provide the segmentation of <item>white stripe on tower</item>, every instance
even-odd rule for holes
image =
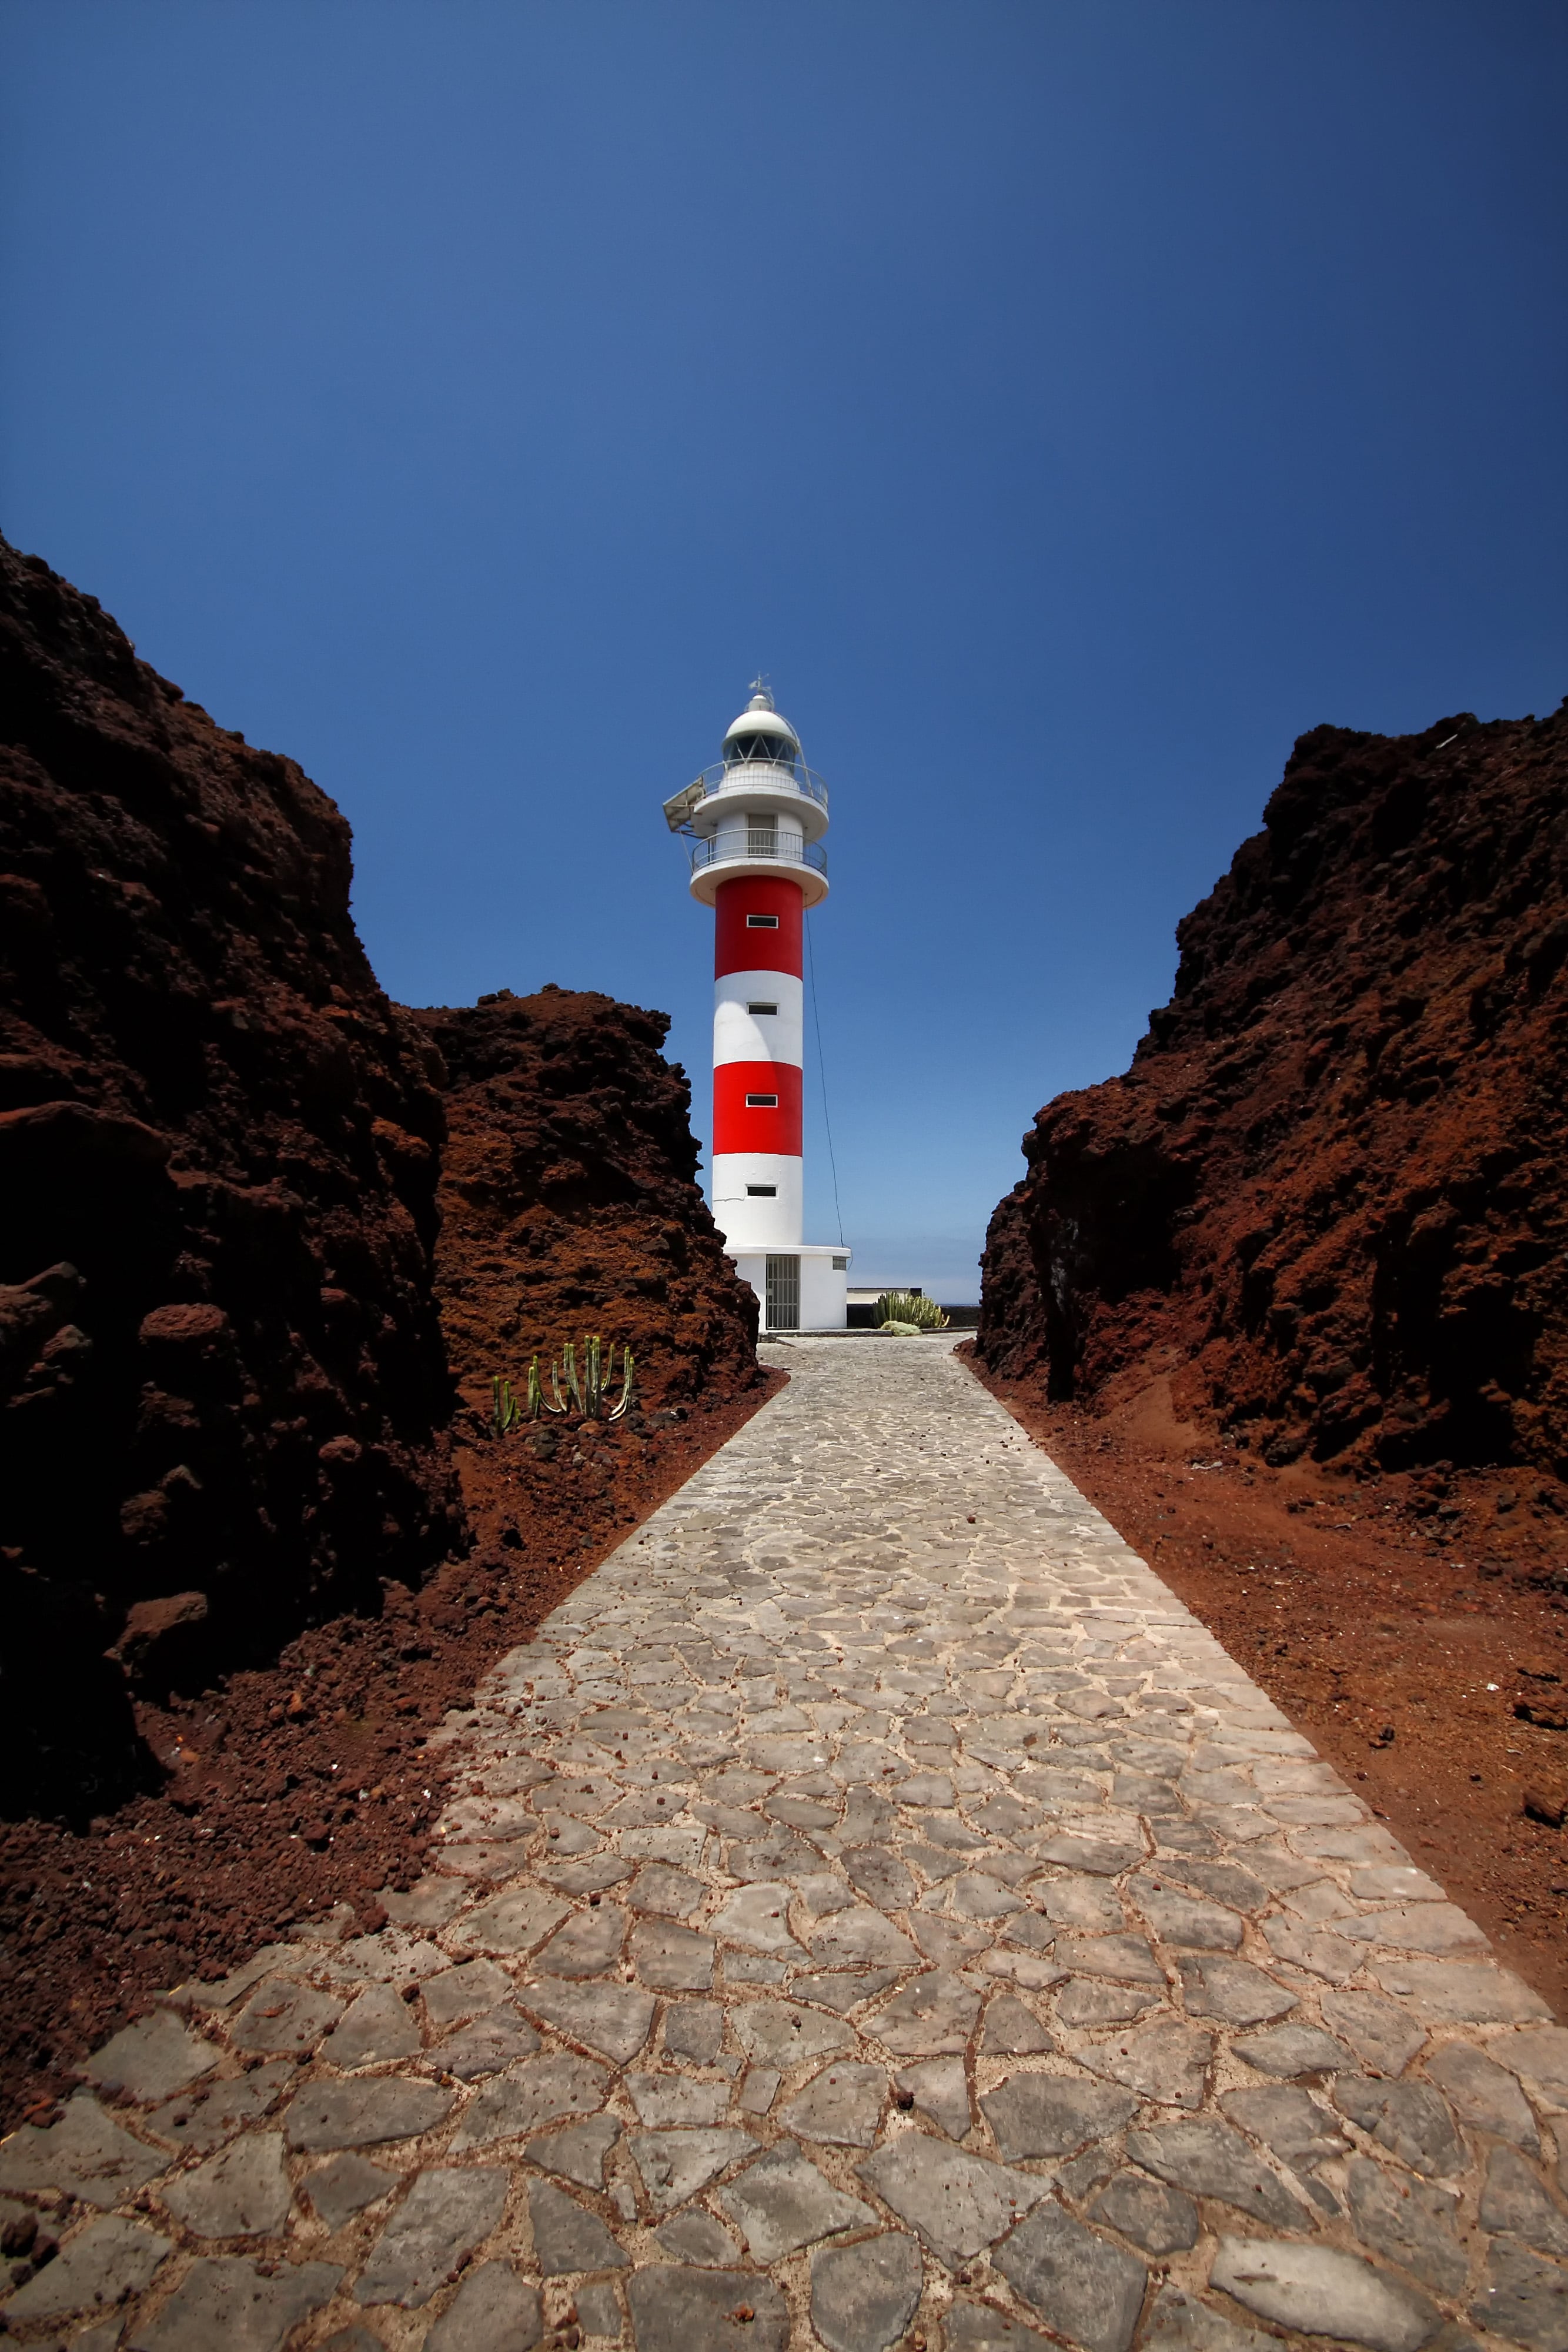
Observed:
[[[752,970],[720,975],[715,983],[714,1064],[738,1061],[775,1061],[803,1066],[803,982],[795,974],[768,970]]]

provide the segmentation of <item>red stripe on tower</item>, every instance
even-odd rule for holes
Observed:
[[[769,970],[801,977],[803,970],[803,898],[800,885],[785,878],[754,875],[720,882],[715,894],[716,929],[716,979],[733,971]]]
[[[798,1066],[777,1062],[733,1062],[716,1066],[714,1076],[714,1154],[753,1152],[798,1156],[802,1152],[802,1072]]]

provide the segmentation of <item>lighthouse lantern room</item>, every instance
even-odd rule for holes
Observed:
[[[758,682],[748,705],[725,732],[720,762],[664,804],[666,821],[688,843],[691,895],[716,911],[712,1213],[740,1274],[758,1291],[765,1330],[845,1328],[848,1250],[802,1242],[803,929],[805,913],[826,898],[829,887],[823,839],[829,822],[827,787],[802,761],[799,739]]]

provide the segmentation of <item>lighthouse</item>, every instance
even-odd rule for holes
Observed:
[[[761,1328],[769,1331],[844,1328],[849,1253],[842,1246],[803,1243],[803,917],[827,898],[828,790],[802,761],[799,738],[758,682],[747,706],[724,733],[721,761],[664,804],[669,828],[688,842],[691,896],[715,911],[715,965],[712,1208],[727,1251],[761,1301]]]

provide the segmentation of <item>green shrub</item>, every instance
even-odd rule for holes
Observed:
[[[884,1328],[895,1324],[915,1332],[946,1329],[949,1320],[936,1302],[921,1294],[892,1291],[881,1295],[877,1302],[876,1312],[879,1327]]]

